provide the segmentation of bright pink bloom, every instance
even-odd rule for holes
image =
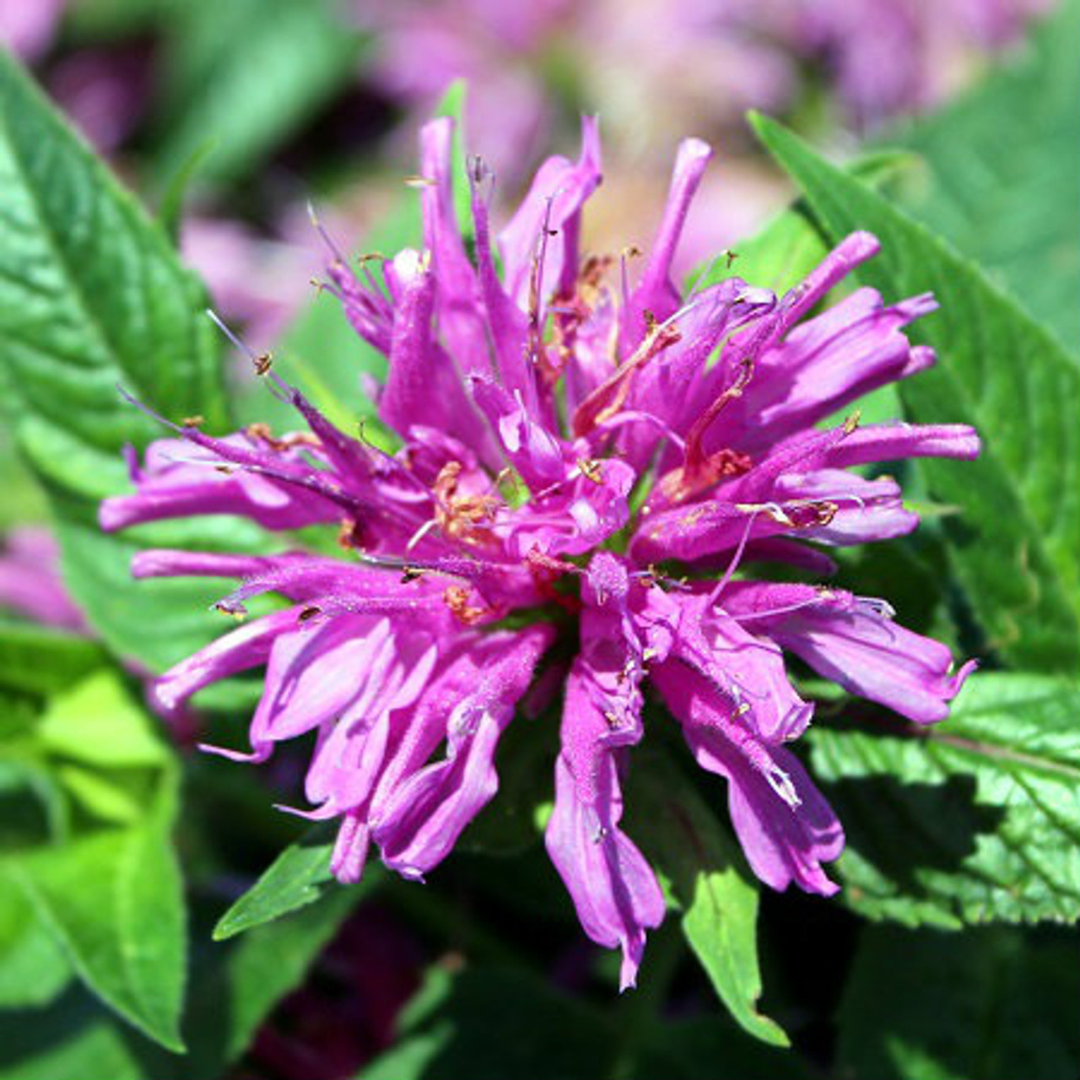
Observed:
[[[67,592],[60,573],[60,554],[58,544],[50,532],[43,527],[25,526],[13,530],[7,535],[0,557],[0,607],[8,608],[36,623],[79,632],[87,630],[82,614]]]
[[[917,456],[975,457],[979,439],[963,426],[820,424],[874,387],[913,376],[935,361],[929,349],[909,345],[903,327],[935,306],[927,295],[888,305],[868,288],[815,315],[822,299],[879,245],[867,233],[850,236],[797,288],[781,297],[732,277],[684,297],[671,279],[671,262],[710,148],[692,139],[680,148],[664,220],[636,287],[608,283],[609,262],[579,252],[582,207],[602,179],[596,125],[585,120],[581,155],[545,161],[517,213],[494,239],[488,213],[494,179],[480,161],[469,162],[475,254],[470,257],[453,211],[450,120],[437,120],[422,132],[423,251],[402,251],[375,274],[332,264],[332,286],[357,332],[390,359],[378,409],[403,444],[392,456],[340,431],[259,361],[275,391],[293,403],[309,429],[277,439],[261,426],[220,439],[186,425],[132,466],[136,493],[108,500],[100,512],[105,529],[197,513],[234,513],[285,531],[320,523],[341,528],[341,559],[299,552],[267,557],[151,551],[136,558],[137,576],[210,575],[241,579],[218,607],[236,615],[255,594],[275,592],[292,604],[242,626],[163,675],[157,696],[172,709],[209,683],[248,668],[266,667],[266,688],[250,728],[251,754],[224,753],[263,762],[281,741],[316,732],[306,791],[313,817],[341,820],[333,870],[345,882],[359,878],[372,841],[387,864],[410,878],[427,874],[496,791],[496,746],[560,628],[575,619],[580,648],[568,671],[547,846],[591,939],[623,950],[622,984],[632,985],[648,931],[664,917],[664,902],[652,868],[622,827],[622,777],[642,730],[643,695],[654,692],[666,703],[700,766],[727,779],[732,822],[754,871],[770,886],[835,891],[823,868],[844,846],[841,826],[790,748],[814,713],[784,673],[785,650],[851,690],[926,724],[944,718],[971,665],[953,676],[947,649],[893,624],[889,605],[827,588],[758,582],[740,575],[756,562],[785,563],[827,575],[834,567],[822,548],[902,536],[918,524],[894,481],[848,471],[853,466]],[[672,581],[653,566],[671,562],[688,578]]]
[[[26,62],[31,62],[39,58],[53,42],[69,0],[8,0],[0,6],[0,45],[10,49],[13,54]]]

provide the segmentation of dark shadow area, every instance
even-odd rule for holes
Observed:
[[[794,1049],[825,1071],[834,1059],[836,1039],[835,1015],[851,967],[861,920],[842,905],[791,888],[782,894],[763,887],[760,894],[759,944],[766,996],[774,1016],[791,1036]]]
[[[506,1080],[580,1080],[609,1074],[609,1043],[596,1037],[597,1018],[587,1009],[520,972],[491,968],[464,971],[455,975],[447,972],[429,985],[428,1008],[397,1047],[396,1053],[408,1052],[416,1075],[428,1080]],[[425,1063],[416,1070],[418,1059]]]
[[[1074,1080],[1080,1058],[1080,1025],[1076,1024],[1080,987],[1077,931],[1047,927],[1025,933],[1012,926],[970,928],[963,933],[908,929],[884,924],[866,926],[860,937],[860,948],[839,1012],[842,1034],[837,1053],[837,1073],[852,1080],[897,1080],[914,1075],[919,1062],[933,1061],[933,1075],[999,1080],[1030,1077],[1034,1080]]]
[[[848,846],[905,893],[915,898],[929,895],[916,876],[921,868],[951,873],[959,872],[964,860],[975,853],[978,835],[994,835],[1005,817],[1005,808],[975,804],[976,778],[968,775],[950,776],[941,784],[905,783],[890,775],[874,775],[820,784],[821,790],[845,824]]]
[[[49,840],[52,827],[50,808],[46,800],[49,796],[48,790],[36,791],[31,776],[23,775],[11,765],[0,768],[0,851],[45,843]]]
[[[0,1010],[0,1074],[25,1077],[71,1075],[60,1065],[69,1049],[73,1060],[82,1069],[92,1060],[102,1080],[133,1071],[129,1063],[156,1080],[188,1080],[184,1060],[160,1049],[118,1019],[78,984],[74,983],[46,1009]]]
[[[339,165],[343,159],[371,151],[401,120],[400,110],[375,87],[364,85],[346,89],[323,107],[308,124],[276,153],[270,164],[292,177],[309,174],[311,161],[324,162],[335,154]]]

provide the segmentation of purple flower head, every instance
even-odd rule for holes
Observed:
[[[422,131],[423,247],[353,272],[340,258],[330,266],[330,285],[357,333],[389,358],[377,407],[401,445],[391,454],[335,428],[262,357],[257,368],[302,417],[307,430],[275,438],[262,424],[220,439],[187,422],[132,465],[135,493],[106,501],[100,513],[105,529],[200,513],[242,515],[276,531],[322,524],[340,530],[340,558],[301,552],[259,557],[148,550],[135,561],[136,576],[213,575],[240,582],[217,606],[240,617],[251,597],[273,592],[289,603],[235,629],[159,678],[157,697],[174,709],[206,684],[249,668],[266,668],[265,689],[250,728],[249,760],[265,761],[278,743],[314,731],[305,814],[341,822],[332,868],[344,882],[358,879],[373,843],[386,864],[412,879],[432,871],[497,788],[497,746],[558,634],[573,634],[546,846],[591,939],[623,952],[622,986],[632,986],[648,931],[664,918],[664,899],[650,864],[621,827],[624,781],[649,695],[663,701],[700,766],[726,779],[732,823],[755,873],[767,884],[829,894],[836,890],[823,868],[844,846],[842,826],[788,745],[804,732],[814,714],[785,674],[784,654],[793,653],[822,675],[921,724],[943,719],[971,665],[954,674],[948,649],[896,625],[889,604],[828,587],[753,580],[752,567],[771,562],[826,576],[835,569],[826,549],[904,535],[918,524],[892,478],[868,478],[851,467],[918,456],[973,458],[979,441],[970,428],[828,420],[867,391],[926,369],[934,354],[907,341],[904,326],[934,309],[929,295],[890,304],[865,287],[820,313],[821,300],[879,245],[867,233],[850,236],[799,286],[781,297],[733,277],[684,295],[671,278],[672,258],[710,150],[697,139],[682,144],[660,230],[635,285],[625,263],[580,251],[582,209],[601,181],[600,148],[594,121],[585,120],[580,156],[546,160],[515,215],[497,232],[488,215],[494,179],[482,162],[471,161],[473,253],[459,231],[452,192],[451,121],[442,119]],[[551,690],[551,666],[536,687]]]

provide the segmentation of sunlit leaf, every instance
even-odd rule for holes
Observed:
[[[175,811],[175,794],[166,789],[145,819],[125,828],[110,828],[91,833],[60,847],[44,848],[20,859],[10,868],[38,914],[62,944],[77,974],[100,998],[146,1034],[174,1052],[183,1049],[179,1028],[185,979],[186,925],[179,866],[168,835]]]
[[[71,131],[12,59],[0,56],[0,273],[0,384],[13,438],[49,492],[61,536],[65,582],[105,641],[115,650],[159,669],[215,635],[219,628],[206,608],[212,596],[204,585],[175,582],[133,582],[128,571],[131,543],[99,534],[95,509],[100,498],[130,488],[121,452],[127,442],[140,446],[163,434],[163,428],[119,397],[118,384],[174,420],[201,415],[209,427],[220,431],[228,420],[215,333],[206,316],[203,286],[180,263],[166,235]],[[236,525],[221,524],[231,548],[243,547],[252,534]],[[167,529],[158,536],[183,547],[182,530]]]
[[[989,674],[969,679],[947,722],[935,728],[868,732],[816,726],[809,734],[814,772],[848,830],[848,848],[839,863],[846,903],[871,918],[950,928],[984,922],[1072,921],[1080,917],[1080,742],[1076,738],[1080,691],[1072,682],[1041,676]]]
[[[920,219],[982,265],[992,277],[999,279],[1035,316],[1056,330],[1063,344],[1076,353],[1080,345],[1080,215],[1080,156],[1062,150],[1080,144],[1080,65],[1076,64],[1075,42],[1080,32],[1080,4],[1067,0],[1037,29],[1018,61],[992,75],[961,100],[897,133],[897,140],[925,158],[930,172],[926,183],[906,185],[905,202]]]
[[[252,887],[222,916],[214,930],[214,940],[223,941],[313,903],[337,888],[329,866],[335,831],[333,825],[322,824],[313,828],[300,840],[285,849]],[[350,891],[354,902],[374,886],[380,876],[377,868],[368,868],[363,885]]]
[[[1074,671],[1080,659],[1080,450],[1080,363],[975,266],[862,183],[820,157],[801,140],[774,122],[759,116],[752,119],[761,141],[800,185],[825,232],[835,241],[857,228],[871,231],[882,241],[882,252],[859,269],[860,278],[894,299],[928,290],[936,295],[942,310],[910,327],[911,339],[934,346],[941,358],[937,367],[899,385],[909,418],[921,422],[968,422],[978,429],[984,441],[983,455],[976,463],[928,460],[921,463],[934,495],[942,502],[962,507],[963,513],[944,523],[953,549],[952,568],[997,653],[1018,665],[1036,669]]]
[[[62,991],[72,977],[71,966],[54,936],[44,924],[21,888],[5,873],[0,870],[0,1009],[12,1009],[47,1005]]]

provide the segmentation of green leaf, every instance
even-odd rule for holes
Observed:
[[[75,1077],[101,1077],[110,1080],[187,1080],[218,1077],[241,1055],[274,1006],[302,981],[308,968],[351,910],[354,897],[342,892],[324,903],[252,932],[233,947],[211,947],[195,957],[190,1001],[183,1025],[190,1053],[179,1058],[142,1037],[75,985],[47,1009],[0,1011],[0,1080],[71,1080]]]
[[[179,1029],[185,973],[186,928],[179,866],[169,839],[176,795],[166,792],[146,820],[131,828],[102,830],[62,846],[38,851],[12,864],[12,870],[38,913],[64,947],[76,972],[89,988],[128,1021],[167,1048],[179,1052],[183,1050]]]
[[[181,17],[168,36],[170,84],[162,127],[165,137],[159,160],[159,175],[172,176],[204,146],[211,145],[200,171],[216,180],[233,179],[250,171],[308,120],[357,70],[363,37],[336,13],[334,4],[323,0],[191,0],[177,9]]]
[[[6,873],[0,872],[0,1009],[44,1006],[57,997],[72,978],[71,966],[53,935],[40,919],[24,892]]]
[[[179,1080],[173,1063],[178,1060],[147,1040],[143,1040],[76,983],[47,1009],[0,1010],[0,1080],[69,1080],[94,1077],[110,1080]]]
[[[266,552],[272,549],[271,540],[252,523],[231,518],[200,518],[187,522],[153,526],[149,535],[142,527],[120,536],[103,533],[92,518],[86,519],[76,507],[70,517],[59,518],[56,531],[62,545],[64,575],[71,592],[114,652],[123,657],[135,657],[153,672],[161,671],[197,650],[229,628],[212,604],[227,590],[220,579],[190,578],[134,581],[129,565],[134,554],[145,546],[196,548],[203,551]]]
[[[59,528],[66,584],[110,648],[159,668],[212,638],[218,627],[205,609],[206,587],[178,582],[133,582],[127,569],[131,542],[101,535],[96,527],[96,504],[103,496],[130,489],[120,451],[127,441],[141,446],[164,433],[159,425],[119,398],[117,383],[174,419],[200,413],[213,430],[225,426],[227,413],[213,328],[204,315],[205,293],[196,278],[180,264],[167,237],[73,133],[11,59],[0,56],[0,189],[5,193],[0,218],[0,382],[15,442],[47,487]]]
[[[1076,964],[1077,934],[1026,935],[1011,929],[984,929],[960,935],[911,931],[893,927],[874,927],[864,930],[839,1014],[839,1075],[891,1080],[1011,1080],[1022,1075],[1047,1080],[1072,1080],[1080,1071],[1080,1029],[1076,1022],[1076,1005],[1080,997],[1080,967]]]
[[[143,708],[137,705],[117,674],[109,669],[93,675],[50,700],[37,727],[37,739],[46,750],[87,764],[107,767],[158,768],[168,765],[170,758],[169,752]]]
[[[80,805],[84,811],[101,822],[116,825],[130,825],[136,822],[142,814],[141,792],[130,790],[123,780],[97,771],[70,764],[63,764],[56,767],[57,779]]]
[[[212,426],[225,419],[224,401],[211,325],[200,315],[206,301],[198,281],[180,265],[165,235],[61,119],[18,65],[7,55],[0,62],[0,186],[6,192],[0,222],[0,337],[17,437],[30,421],[61,430],[81,445],[88,456],[96,451],[112,466],[116,448],[158,430],[154,424],[119,400],[115,385],[122,381],[133,394],[176,415],[201,413]]]
[[[185,209],[185,202],[191,186],[214,146],[213,141],[208,141],[193,150],[187,160],[181,164],[168,182],[158,202],[157,219],[174,245],[179,247]]]
[[[38,695],[15,691],[3,687],[0,691],[0,743],[6,743],[9,749],[12,742],[32,731],[41,712],[42,702]]]
[[[334,823],[321,823],[310,830],[300,840],[286,848],[256,882],[220,919],[214,930],[214,940],[223,941],[317,901],[337,887],[329,867],[336,829]],[[367,893],[378,878],[377,869],[369,868],[361,889]]]
[[[798,138],[771,120],[756,115],[751,119],[760,140],[802,188],[825,232],[835,241],[855,229],[868,229],[882,240],[882,253],[859,269],[859,277],[893,299],[931,289],[941,303],[941,311],[911,327],[910,338],[934,346],[942,359],[937,367],[899,386],[910,419],[921,422],[966,422],[975,425],[985,442],[982,457],[973,463],[927,460],[922,465],[936,499],[965,508],[963,515],[943,522],[954,547],[953,568],[994,648],[1015,665],[1044,670],[1074,670],[1080,659],[1080,459],[1075,418],[1080,407],[1080,369],[1075,359],[972,264],[860,182],[823,160]]]
[[[1080,745],[1076,736],[1080,691],[1073,682],[1037,675],[986,674],[969,679],[946,724],[924,730],[909,726],[894,735],[816,727],[808,734],[814,771],[847,830],[849,847],[838,863],[847,904],[868,917],[951,929],[984,922],[1072,921],[1080,917]]]
[[[0,531],[6,532],[16,527],[45,522],[48,515],[46,502],[28,467],[14,447],[11,436],[6,427],[0,430],[0,488],[5,492],[5,498],[0,504]],[[0,388],[4,383],[0,377]]]
[[[1080,199],[1080,156],[1062,152],[1062,148],[1080,145],[1080,70],[1073,47],[1080,32],[1080,4],[1070,0],[1040,26],[1017,62],[996,72],[954,105],[922,119],[897,135],[898,141],[924,157],[930,169],[929,183],[908,186],[905,201],[915,215],[1004,283],[1038,319],[1053,327],[1067,347],[1075,352],[1080,342],[1080,243]]]
[[[103,663],[106,656],[99,645],[83,636],[32,624],[0,621],[0,685],[23,692],[43,695],[65,688]]]
[[[756,930],[758,899],[757,889],[729,863],[723,870],[698,871],[695,889],[683,919],[683,930],[694,953],[706,971],[718,994],[744,1029],[769,1044],[784,1047],[791,1044],[779,1024],[757,1011],[757,1002],[762,990],[757,955]]]
[[[745,1031],[771,1045],[786,1046],[790,1043],[781,1026],[757,1010],[762,988],[757,951],[758,888],[733,840],[722,829],[714,813],[701,800],[676,767],[663,754],[644,751],[636,758],[627,803],[629,817],[627,828],[652,862],[671,880],[682,913],[682,932],[724,1004]]]
[[[242,1053],[276,1003],[303,981],[304,974],[363,896],[358,890],[341,889],[327,896],[322,903],[253,929],[228,950],[228,960],[203,979],[194,997],[184,1026],[192,1049],[188,1075],[209,1076]]]

